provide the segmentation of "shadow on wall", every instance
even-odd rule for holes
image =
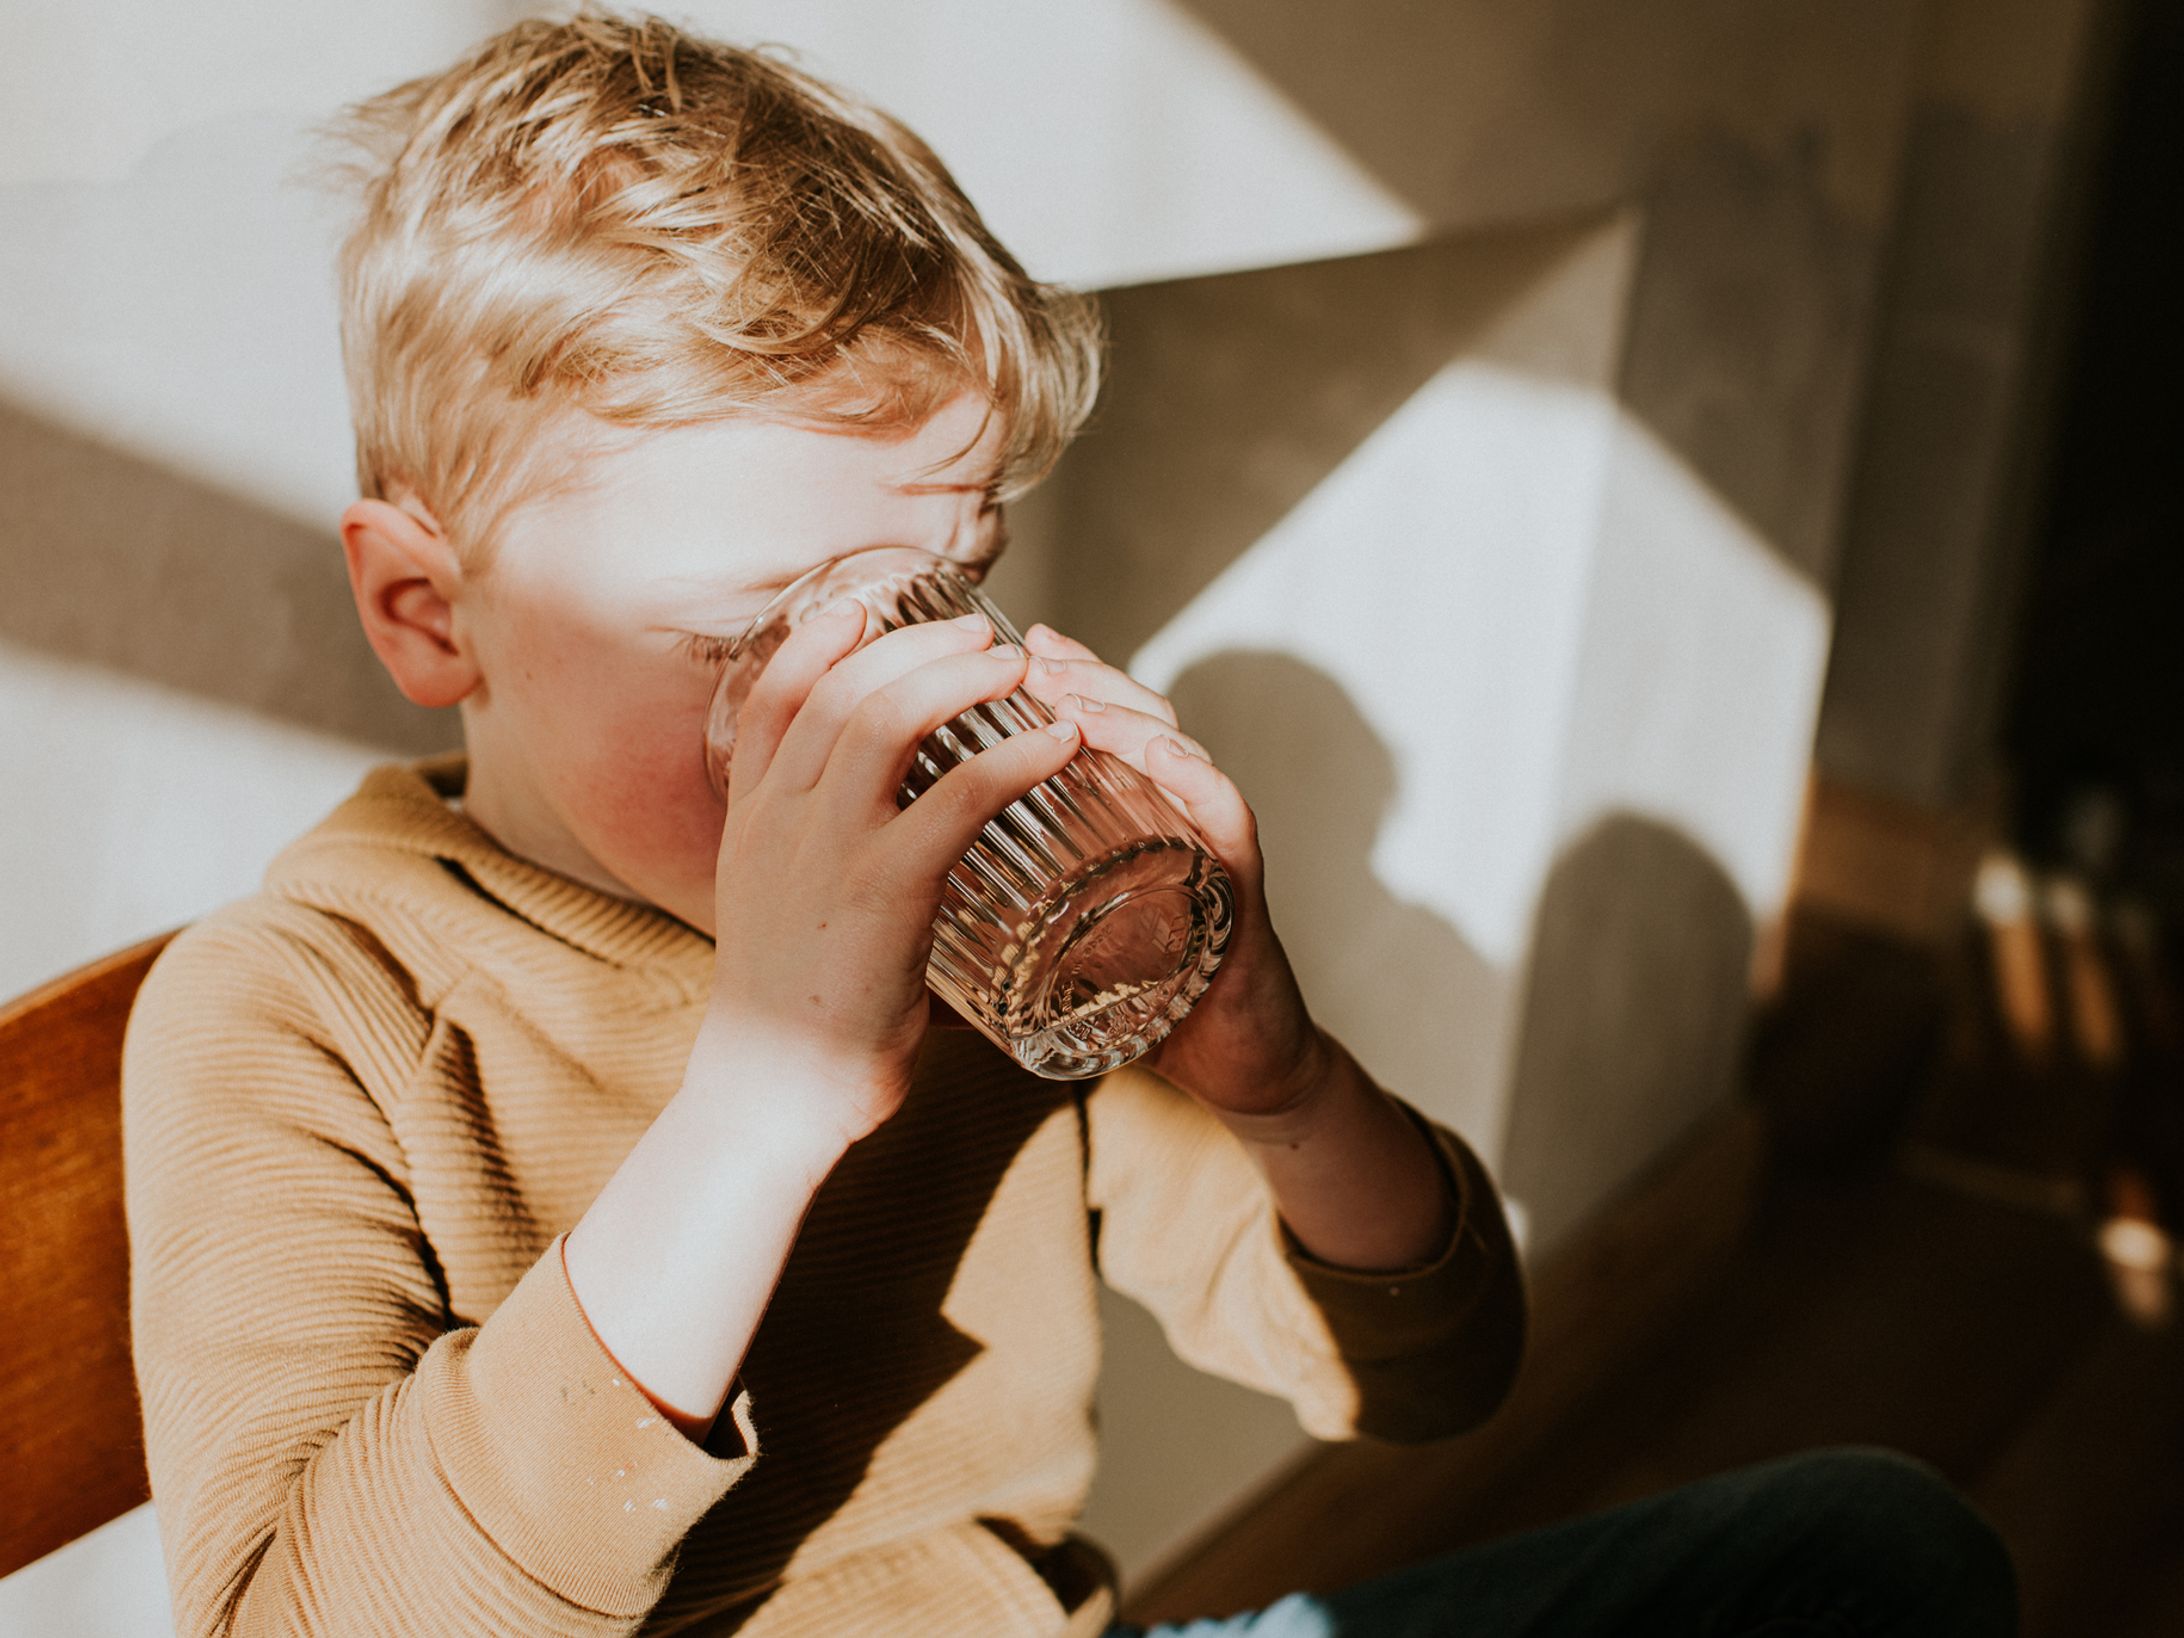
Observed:
[[[1120,289],[1101,296],[1111,337],[1111,370],[1092,423],[1035,503],[1033,528],[1061,536],[1060,557],[1099,563],[1101,573],[1056,578],[1054,623],[1103,654],[1129,654],[1269,532],[1430,380],[1599,229],[1599,216],[1374,254]]]
[[[1611,811],[1560,851],[1540,893],[1523,996],[1507,1135],[1498,1179],[1507,1193],[1525,1203],[1531,1244],[1552,1244],[1614,1187],[1734,1091],[1749,1022],[1745,1000],[1754,942],[1754,923],[1736,886],[1708,852],[1680,830],[1640,814]]]
[[[1291,652],[1217,644],[1175,676],[1167,695],[1260,814],[1271,899],[1307,992],[1390,1089],[1476,1087],[1479,1107],[1506,1112],[1501,1175],[1528,1215],[1528,1243],[1543,1247],[1732,1090],[1742,1044],[1755,931],[1752,907],[1711,845],[1608,785],[1570,795],[1568,771],[1543,770],[1539,825],[1556,823],[1558,802],[1586,802],[1594,817],[1541,868],[1515,972],[1441,912],[1394,898],[1372,860],[1401,775],[1394,754],[1340,680]],[[1530,321],[1498,324],[1599,231],[1599,216],[1341,260],[1128,288],[1107,295],[1114,371],[1094,427],[1072,450],[1021,529],[1051,561],[1052,622],[1123,665],[1289,516],[1445,366],[1469,358],[1593,391],[1581,357],[1558,357]],[[1829,239],[1812,201],[1723,154],[1702,193],[1737,197],[1773,250],[1722,249],[1711,275],[1637,294],[1627,343],[1608,372],[1623,410],[1655,432],[1634,387],[1679,431],[1678,452],[1709,451],[1698,477],[1743,473],[1727,495],[1747,539],[1811,584],[1836,482],[1834,440],[1850,364],[1825,356],[1858,318],[1850,235]],[[1455,703],[1457,720],[1538,717],[1542,733],[1568,729],[1524,684]],[[1767,311],[1780,283],[1735,259],[1766,257],[1808,279],[1823,321]],[[1521,527],[1497,542],[1453,529],[1428,552],[1536,551]],[[1675,622],[1617,607],[1628,647],[1631,633],[1676,637]],[[1640,671],[1594,681],[1597,689],[1645,697],[1661,680]],[[1443,875],[1493,868],[1467,856],[1452,814]],[[1693,205],[1671,238],[1704,239],[1706,212]],[[1480,798],[1525,813],[1529,793],[1513,787]],[[1716,763],[1744,770],[1750,749],[1731,745]],[[1416,592],[1443,596],[1462,581],[1427,578]],[[1360,541],[1362,573],[1390,554]],[[1734,681],[1707,672],[1695,688],[1734,691]],[[1485,459],[1479,450],[1450,448],[1449,462]],[[1651,217],[1645,259],[1659,263]]]
[[[1416,1102],[1419,1086],[1442,1083],[1487,1032],[1505,986],[1493,966],[1439,913],[1391,894],[1371,867],[1375,842],[1398,793],[1399,771],[1394,757],[1335,677],[1284,652],[1239,648],[1215,652],[1188,665],[1168,692],[1178,714],[1253,805],[1267,868],[1268,907],[1310,1002],[1322,1019],[1340,1017],[1348,1043],[1381,1083]]]
[[[1750,533],[1820,586],[1829,580],[1843,449],[1886,199],[1916,10],[1873,1],[1752,11],[1721,0],[1684,0],[1639,10],[1594,0],[1520,9],[1464,0],[1433,8],[1376,0],[1338,21],[1303,0],[1181,0],[1319,126],[1430,221],[1471,225],[1643,201],[1647,226],[1618,391],[1628,410],[1750,523]],[[1447,245],[1111,292],[1118,347],[1111,400],[1067,467],[1071,506],[1099,510],[1087,530],[1116,580],[1167,605],[1119,611],[1096,576],[1062,589],[1055,622],[1106,652],[1128,652],[1253,543],[1561,252],[1552,232],[1472,255],[1465,280],[1443,278]],[[421,753],[457,743],[457,721],[411,708],[391,689],[356,629],[334,544],[303,525],[0,405],[0,468],[27,521],[11,557],[0,636],[392,750]],[[511,0],[489,20],[506,23],[535,9]]]
[[[104,668],[328,735],[411,756],[460,744],[457,713],[422,709],[404,700],[372,653],[358,619],[335,535],[36,417],[0,401],[0,492],[10,496],[10,539],[5,543],[7,596],[0,598],[0,641]]]
[[[1215,651],[1187,665],[1168,692],[1178,714],[1244,792],[1258,819],[1270,913],[1316,1017],[1331,1024],[1379,1084],[1430,1111],[1455,1064],[1471,1061],[1507,982],[1446,918],[1390,892],[1370,866],[1375,843],[1397,794],[1399,771],[1394,755],[1334,677],[1286,652],[1242,648]],[[1104,1436],[1099,1473],[1080,1525],[1123,1565],[1126,1583],[1135,1584],[1233,1495],[1240,1479],[1296,1447],[1298,1427],[1288,1404],[1202,1375],[1173,1356],[1148,1312],[1111,1291],[1102,1290],[1103,1363],[1096,1407]]]
[[[1430,221],[1479,220],[1531,202],[1590,203],[1643,192],[1665,145],[1691,126],[1750,114],[1754,100],[1743,75],[1759,69],[1771,81],[1765,114],[1793,112],[1849,67],[1866,72],[1891,35],[1905,37],[1904,8],[1875,0],[1825,6],[1742,7],[1733,0],[1659,0],[1646,7],[1590,0],[1511,8],[1491,0],[1357,0],[1338,15],[1308,0],[1176,0],[1223,39],[1383,185]]]
[[[1739,892],[1711,855],[1679,830],[1637,813],[1610,812],[1574,840],[1550,869],[1534,918],[1503,1158],[1492,1167],[1531,1258],[1733,1092],[1748,1029],[1744,996],[1755,929]],[[1266,861],[1270,912],[1317,1016],[1331,1020],[1377,1082],[1430,1112],[1439,1092],[1480,1057],[1513,983],[1436,911],[1392,894],[1370,866],[1375,843],[1398,789],[1393,754],[1333,677],[1285,652],[1230,648],[1193,661],[1177,678],[1168,697],[1254,806]],[[1286,1405],[1209,1379],[1177,1361],[1144,1311],[1104,1292],[1099,1422],[1110,1433],[1082,1527],[1118,1557],[1134,1587],[1191,1535],[1235,1481],[1294,1445],[1296,1426]],[[1230,1475],[1208,1496],[1192,1492],[1194,1474]]]
[[[1395,195],[1444,232],[1564,212],[1641,202],[1647,226],[1618,394],[1630,412],[1751,524],[1751,532],[1819,588],[1831,579],[1842,469],[1864,366],[1863,344],[1894,181],[1904,95],[1921,9],[1868,0],[1834,6],[1740,7],[1731,0],[1666,0],[1641,8],[1594,0],[1515,8],[1483,0],[1368,0],[1337,15],[1306,0],[1180,0]]]

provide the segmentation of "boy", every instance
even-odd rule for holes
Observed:
[[[1068,639],[1035,628],[1038,663],[960,625],[915,625],[868,642],[855,612],[801,627],[745,706],[725,811],[697,755],[719,646],[788,577],[858,545],[914,542],[981,572],[1003,548],[1001,505],[1044,472],[1090,409],[1098,368],[1089,308],[1021,273],[925,147],[892,120],[773,60],[685,37],[659,21],[589,14],[511,27],[453,66],[355,109],[364,210],[341,255],[343,330],[363,496],[342,517],[343,548],[366,636],[408,699],[462,710],[463,752],[384,766],[271,864],[261,891],[187,928],[153,968],[132,1017],[123,1063],[133,1321],[149,1463],[181,1633],[1102,1634],[1114,1620],[1113,1567],[1070,1528],[1093,1471],[1094,1275],[1147,1303],[1182,1358],[1286,1398],[1318,1437],[1442,1438],[1477,1424],[1504,1398],[1523,1346],[1524,1290],[1495,1188],[1467,1144],[1384,1091],[1309,1016],[1267,917],[1251,811],[1157,696]],[[987,818],[1073,755],[1080,740],[1126,757],[1175,793],[1222,855],[1239,892],[1231,951],[1213,988],[1156,1052],[1089,1085],[1030,1077],[932,1002],[922,977],[941,880]],[[934,724],[1022,684],[1055,705],[1066,730],[997,744],[898,813],[896,773]]]

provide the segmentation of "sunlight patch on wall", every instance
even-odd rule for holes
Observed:
[[[330,553],[334,517],[355,491],[352,439],[339,350],[328,203],[283,181],[294,156],[291,126],[276,116],[240,114],[167,140],[128,178],[106,185],[0,189],[0,387],[0,393],[38,419],[326,529]]]
[[[1083,285],[1109,286],[1350,254],[1411,242],[1424,221],[1223,38],[1175,0],[1095,0],[1065,8],[1026,6],[1018,0],[951,0],[939,6],[875,7],[866,0],[698,0],[686,10],[692,22],[727,39],[790,41],[812,68],[859,90],[904,119],[931,142],[997,233],[1037,275]]]
[[[1280,647],[1338,679],[1401,767],[1401,787],[1373,851],[1374,871],[1392,891],[1436,907],[1489,960],[1506,967],[1522,955],[1533,893],[1545,866],[1583,599],[1612,411],[1599,393],[1472,360],[1448,365],[1127,662],[1130,672],[1162,691],[1194,659],[1230,646]]]
[[[0,83],[23,136],[0,159],[0,392],[33,414],[327,529],[353,491],[351,439],[336,333],[332,256],[340,205],[290,180],[308,152],[305,129],[351,99],[443,64],[523,8],[486,4],[335,14],[300,34],[290,14],[251,0],[238,11],[40,12],[32,49],[0,56]],[[1061,13],[1000,0],[954,0],[938,8],[876,8],[862,0],[714,0],[681,14],[691,26],[735,41],[786,41],[803,61],[896,111],[933,143],[1004,240],[1040,275],[1082,285],[1107,285],[1380,249],[1415,238],[1420,221],[1218,36],[1168,0],[1102,0]],[[50,72],[62,62],[98,62],[101,118],[85,122],[76,78]]]
[[[1559,845],[1611,810],[1647,814],[1681,830],[1706,850],[1734,882],[1750,914],[1761,920],[1779,911],[1786,897],[1831,628],[1826,598],[1652,430],[1623,409],[1617,416],[1604,503],[1603,525],[1580,645],[1582,662],[1555,835]]]
[[[271,857],[349,794],[365,769],[390,755],[89,665],[67,662],[0,642],[0,742],[9,748],[11,792],[0,831],[0,901],[9,907],[13,935],[0,954],[0,995],[18,993],[54,974],[255,891]]]
[[[1375,1073],[1435,1116],[1456,1122],[1487,1156],[1499,1151],[1515,1032],[1507,985],[1526,944],[1531,903],[1546,866],[1610,409],[1598,392],[1473,360],[1448,365],[1125,663],[1130,672],[1165,693],[1193,662],[1232,649],[1281,650],[1334,680],[1394,771],[1388,792],[1325,792],[1325,803],[1381,803],[1344,829],[1378,822],[1355,904],[1326,907],[1296,957],[1299,973],[1337,1034],[1355,1029]],[[1259,732],[1312,738],[1316,725],[1267,722]],[[1340,874],[1341,867],[1289,857],[1288,870]],[[1270,859],[1269,901],[1283,914]]]
[[[8,51],[0,54],[0,105],[8,109],[8,141],[0,147],[0,187],[32,183],[112,183],[131,175],[159,142],[194,125],[229,114],[282,114],[291,128],[331,114],[341,104],[451,59],[506,18],[509,8],[492,0],[378,0],[369,7],[298,4],[293,0],[224,0],[218,5],[123,4],[10,7]]]
[[[1485,980],[1429,974],[1452,1037],[1420,1062],[1405,1037],[1426,1038],[1437,1019],[1421,1016],[1403,1032],[1374,1031],[1372,1046],[1433,1113],[1457,1119],[1489,1160],[1501,1153],[1521,1008],[1517,985],[1536,938],[1540,896],[1562,852],[1602,815],[1644,816],[1674,829],[1720,867],[1751,916],[1773,914],[1786,891],[1828,637],[1826,601],[1687,465],[1603,391],[1472,358],[1448,365],[1124,663],[1132,674],[1165,693],[1183,673],[1230,650],[1277,650],[1331,677],[1393,761],[1395,782],[1370,848],[1371,881],[1390,899],[1438,917],[1490,971]],[[1376,966],[1390,986],[1407,984],[1419,947],[1300,953],[1314,980]],[[1361,904],[1353,932],[1401,925]],[[1311,737],[1315,725],[1268,722],[1263,733]]]

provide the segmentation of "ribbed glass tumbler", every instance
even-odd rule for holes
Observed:
[[[1203,838],[1156,784],[1110,753],[1082,745],[1063,768],[1002,810],[946,880],[927,971],[928,986],[1026,1069],[1055,1080],[1091,1076],[1127,1062],[1158,1043],[1201,995],[1222,958],[1234,917],[1231,881]],[[949,561],[914,547],[885,546],[848,553],[817,565],[774,597],[735,640],[712,701],[706,731],[706,766],[725,803],[736,714],[767,660],[793,629],[845,595],[867,605],[867,642],[901,625],[982,613],[1004,643],[1024,640],[1000,609]],[[922,739],[898,793],[905,807],[956,766],[1007,736],[1042,728],[1055,717],[1040,701],[1021,688],[954,717]]]

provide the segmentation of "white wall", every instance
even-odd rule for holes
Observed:
[[[1145,379],[1121,382],[1098,442],[1058,477],[1046,529],[1028,541],[1085,591],[1055,599],[1066,631],[1077,612],[1151,635],[1107,649],[1164,694],[1255,806],[1267,863],[1269,907],[1314,1010],[1383,1083],[1466,1135],[1491,1163],[1504,1147],[1519,1030],[1521,981],[1540,884],[1551,865],[1584,618],[1619,416],[1612,395],[1637,239],[1635,218],[1614,215],[1495,233],[1352,265],[1350,283],[1436,307],[1443,354],[1416,358],[1420,380],[1268,528],[1176,608],[1175,556],[1203,548],[1164,500],[1195,479],[1219,484],[1235,468],[1205,447],[1165,462],[1164,408],[1189,421],[1220,419],[1221,359],[1256,323],[1158,325],[1174,299],[1241,314],[1285,294],[1285,272],[1196,281],[1189,292],[1145,288],[1114,304],[1121,363],[1159,343]],[[1175,1361],[1144,1314],[1110,1295],[1101,1406],[1105,1458],[1084,1524],[1135,1572],[1152,1568],[1248,1485],[1265,1480],[1305,1446],[1287,1405],[1194,1373]],[[1292,400],[1351,396],[1297,369]],[[1248,428],[1241,466],[1281,436]]]
[[[911,9],[863,0],[719,0],[681,13],[725,35],[782,39],[919,125],[1034,272],[1112,291],[1116,384],[1099,426],[1027,512],[995,591],[1026,619],[1048,617],[1167,691],[1262,812],[1277,916],[1319,1010],[1385,1082],[1465,1131],[1502,1175],[1536,1250],[1569,1232],[1732,1087],[1745,955],[1779,905],[1828,627],[1825,601],[1878,247],[1894,193],[1918,9],[1888,0],[1711,1],[1306,5],[1300,0],[952,0]],[[355,631],[332,528],[350,487],[323,202],[288,183],[307,123],[531,8],[483,4],[91,4],[63,9],[10,0],[0,119],[0,727],[17,791],[0,814],[1,993],[250,890],[266,857],[377,759],[454,741],[452,715],[415,712],[396,696]],[[1142,1575],[1302,1443],[1286,1408],[1182,1370],[1118,1301],[1101,1404],[1106,1454],[1086,1526]]]

